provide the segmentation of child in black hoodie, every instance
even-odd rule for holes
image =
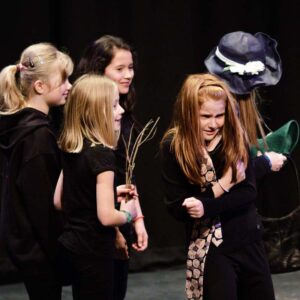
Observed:
[[[69,56],[57,50],[53,45],[46,43],[38,43],[30,46],[23,51],[19,64],[7,66],[0,72],[0,157],[1,179],[1,221],[0,225],[1,235],[12,261],[21,273],[26,289],[31,300],[49,299],[53,300],[61,299],[61,288],[56,272],[57,238],[61,231],[61,222],[59,213],[55,209],[53,203],[53,195],[56,183],[61,167],[56,139],[49,126],[48,112],[50,107],[64,104],[71,86],[68,79],[73,69],[73,63]]]

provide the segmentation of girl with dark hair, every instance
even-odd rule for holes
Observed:
[[[35,300],[46,299],[57,300],[61,299],[61,285],[58,279],[57,264],[57,240],[62,228],[60,213],[55,210],[53,203],[54,190],[60,171],[60,156],[55,137],[50,127],[48,115],[50,107],[64,104],[71,87],[68,78],[73,70],[73,63],[70,57],[57,49],[52,45],[45,42],[28,46],[23,52],[18,64],[5,67],[0,74],[0,161],[5,162],[1,167],[1,215],[1,238],[5,242],[10,258],[20,272],[30,299]]]
[[[135,100],[135,91],[132,83],[134,76],[134,69],[136,65],[135,53],[130,45],[124,42],[121,38],[109,35],[106,35],[93,42],[86,48],[81,58],[76,71],[77,77],[87,73],[91,73],[104,75],[114,81],[117,85],[120,97],[120,104],[125,110],[122,119],[120,138],[116,150],[116,167],[115,186],[125,184],[125,167],[126,163],[125,148],[122,137],[127,141],[132,127],[134,125],[134,134],[138,134],[138,126],[134,118],[133,111]],[[143,216],[139,200],[136,200],[137,217],[133,223],[133,226],[129,224],[120,227],[116,227],[117,236],[116,237],[116,243],[114,283],[114,299],[124,299],[126,293],[129,262],[128,244],[132,246],[136,251],[144,251],[148,245],[148,235],[145,228]],[[132,226],[136,235],[136,241],[132,241]]]
[[[264,299],[275,300],[268,263],[265,256],[261,234],[261,225],[254,202],[256,195],[256,183],[252,165],[248,155],[248,142],[237,115],[235,101],[225,83],[212,74],[195,74],[187,77],[179,93],[174,108],[174,113],[171,125],[163,137],[160,154],[161,158],[162,177],[165,191],[167,208],[174,217],[186,223],[188,244],[187,257],[186,284],[186,291],[187,299],[199,300],[203,299],[210,300]]]

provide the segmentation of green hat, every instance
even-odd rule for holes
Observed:
[[[279,153],[285,154],[289,154],[293,151],[296,146],[298,142],[299,136],[299,125],[296,120],[291,120],[285,124],[281,127],[275,131],[271,132],[265,137],[265,141],[262,139],[258,139],[258,146],[252,146],[250,151],[252,157],[256,157],[259,150],[263,153],[267,151],[273,151]]]

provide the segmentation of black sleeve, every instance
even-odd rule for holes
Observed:
[[[189,216],[182,204],[185,198],[194,197],[202,201],[204,208],[205,216],[212,217],[225,213],[234,211],[248,206],[252,204],[256,197],[256,183],[253,169],[252,162],[250,161],[246,171],[246,179],[242,182],[232,187],[229,193],[225,193],[221,197],[215,198],[212,189],[208,188],[205,192],[201,192],[200,187],[189,183],[180,168],[175,158],[175,156],[170,149],[170,144],[167,140],[162,146],[160,151],[161,165],[161,170],[165,193],[165,202],[170,213],[179,220],[187,220]]]
[[[94,175],[97,175],[103,172],[108,171],[114,171],[115,173],[115,156],[113,150],[107,147],[105,147],[101,145],[97,145],[93,147],[89,147],[87,154],[87,159],[89,167]]]
[[[211,198],[203,196],[197,198],[202,201],[204,208],[204,216],[213,217],[226,213],[233,212],[244,208],[251,205],[254,201],[257,195],[256,190],[256,179],[254,173],[252,161],[250,160],[247,167],[246,172],[246,176],[245,180],[236,185],[233,186],[229,192],[224,194],[218,198]]]
[[[17,185],[20,191],[28,220],[30,224],[34,235],[44,253],[51,258],[56,253],[57,239],[60,233],[61,233],[62,221],[60,212],[56,211],[53,204],[53,196],[60,170],[59,156],[49,153],[47,154],[41,154],[33,158],[24,165],[20,171],[17,181]]]
[[[268,159],[265,155],[261,155],[254,158],[252,158],[253,162],[255,176],[258,181],[262,179],[263,177],[271,172],[270,164]]]
[[[163,183],[165,197],[164,200],[168,210],[176,219],[183,221],[190,219],[190,217],[186,210],[182,205],[184,200],[189,197],[195,197],[199,198],[203,194],[201,191],[200,186],[189,183],[176,160],[175,156],[173,152],[170,148],[170,141],[166,140],[162,145],[160,151],[160,158],[161,172]],[[214,197],[211,189],[207,190],[207,197]]]

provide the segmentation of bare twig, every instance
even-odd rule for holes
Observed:
[[[154,122],[151,118],[139,133],[132,146],[131,148],[133,132],[134,124],[132,126],[130,131],[129,138],[127,142],[126,141],[122,135],[122,137],[125,148],[126,159],[125,174],[126,185],[131,186],[133,171],[135,167],[135,160],[137,156],[138,151],[141,145],[148,141],[152,139],[156,133],[157,128],[157,124],[160,118],[159,116]]]

